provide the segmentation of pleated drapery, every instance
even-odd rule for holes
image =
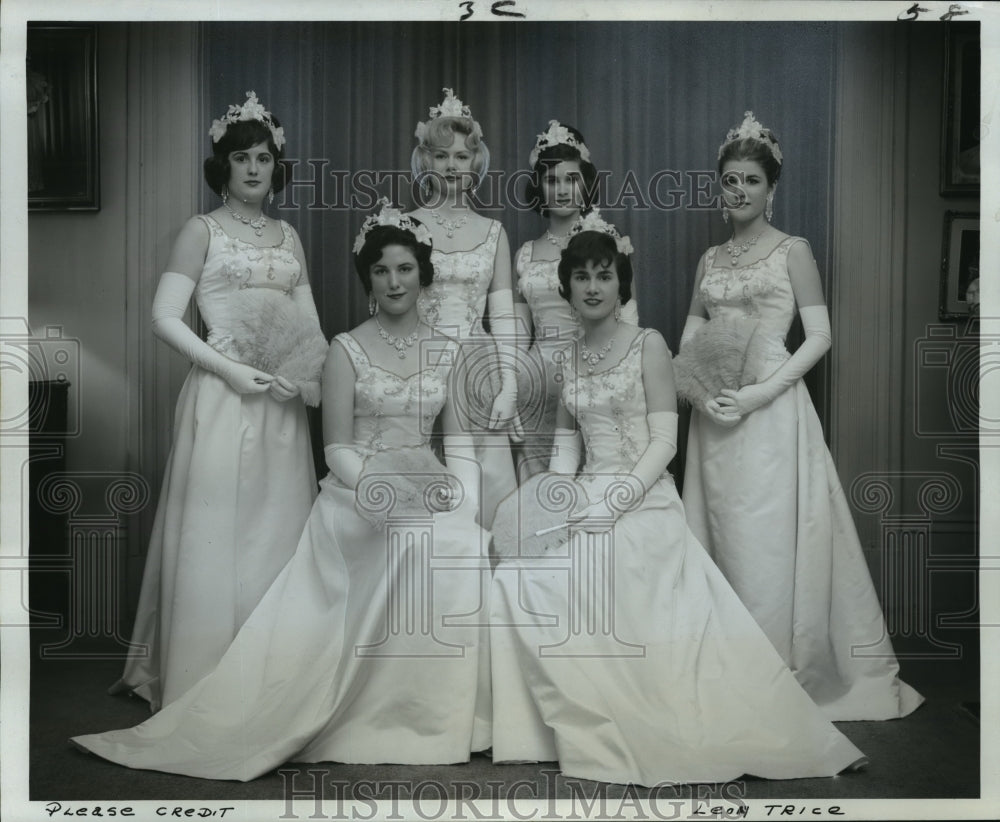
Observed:
[[[837,25],[808,23],[560,22],[516,23],[204,23],[205,128],[251,88],[284,125],[296,181],[321,179],[322,186],[297,184],[275,200],[270,212],[294,224],[302,238],[323,328],[329,338],[367,317],[366,300],[352,265],[351,246],[361,222],[377,196],[395,194],[388,180],[375,184],[376,172],[408,172],[415,127],[442,98],[442,87],[452,87],[481,123],[501,187],[525,167],[536,135],[554,117],[583,131],[597,167],[608,174],[602,189],[603,214],[633,239],[641,324],[659,329],[676,350],[688,306],[698,257],[706,247],[729,237],[715,200],[714,179],[717,147],[727,131],[750,109],[780,137],[785,162],[775,201],[775,222],[782,230],[809,238],[822,273],[827,274]],[[542,232],[541,218],[510,201],[523,200],[522,180],[512,193],[482,191],[487,214],[504,222],[513,250]],[[405,184],[398,193],[404,207],[412,204]],[[206,187],[205,208],[218,205]]]

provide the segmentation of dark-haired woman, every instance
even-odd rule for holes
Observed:
[[[154,297],[153,332],[193,363],[176,405],[173,439],[148,551],[132,641],[135,647],[113,692],[130,691],[148,700],[153,711],[175,699],[214,667],[240,627],[291,555],[317,490],[304,402],[316,406],[326,347],[311,294],[301,244],[292,226],[264,215],[265,202],[285,183],[280,159],[285,137],[282,128],[251,91],[243,106],[234,106],[212,126],[213,154],[205,161],[205,178],[224,203],[212,212],[192,218],[181,229]],[[209,334],[205,342],[182,319],[193,293]]]
[[[686,392],[694,410],[689,431],[683,500],[691,527],[810,696],[832,720],[874,720],[905,716],[922,702],[922,697],[898,677],[898,666],[853,520],[803,377],[831,346],[830,324],[818,270],[807,240],[783,233],[771,223],[772,205],[784,157],[773,133],[747,112],[742,123],[727,134],[718,156],[724,213],[733,233],[729,243],[708,249],[699,261],[692,300],[678,359],[679,386],[715,385],[707,376],[735,339],[747,355],[742,387],[721,388],[715,396]],[[791,356],[783,342],[797,310],[806,338]]]
[[[538,135],[529,157],[531,175],[527,190],[527,201],[548,223],[542,236],[522,244],[515,257],[515,309],[526,307],[533,339],[528,354],[531,364],[518,370],[518,400],[525,441],[519,448],[518,472],[520,483],[547,468],[559,399],[560,387],[557,377],[559,366],[579,332],[579,322],[570,306],[559,294],[558,263],[572,226],[581,215],[589,210],[597,194],[597,172],[582,134],[574,127],[551,120],[546,131]],[[634,295],[620,307],[619,317],[624,322],[638,326],[637,304]]]
[[[447,764],[468,761],[479,732],[476,715],[480,628],[462,617],[474,610],[478,596],[478,559],[489,536],[475,525],[478,473],[471,437],[462,423],[451,385],[460,360],[459,344],[420,321],[416,306],[421,291],[432,282],[431,239],[424,226],[388,206],[364,223],[355,248],[356,269],[376,309],[371,318],[331,342],[323,379],[323,423],[327,474],[292,558],[255,609],[215,669],[181,697],[136,728],[74,738],[78,745],[118,764],[214,779],[250,780],[287,761],[308,762]],[[437,416],[443,424],[447,470],[427,445]]]
[[[565,363],[560,413],[543,502],[562,520],[549,546],[505,553],[498,567],[492,591],[495,714],[494,761],[557,759],[564,775],[600,781],[649,785],[728,781],[746,774],[778,779],[832,775],[863,763],[863,754],[828,722],[807,696],[685,524],[683,508],[667,467],[676,449],[677,421],[670,352],[659,333],[619,322],[614,306],[628,299],[631,286],[631,243],[592,211],[563,253],[559,268],[562,295],[580,315],[581,335],[577,353]],[[509,675],[511,667],[521,673],[519,682]],[[587,456],[578,475],[581,451]],[[521,502],[530,508],[537,495]]]

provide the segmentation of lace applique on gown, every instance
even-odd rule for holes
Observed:
[[[492,591],[494,714],[505,719],[494,730],[494,761],[557,759],[564,775],[602,781],[654,785],[666,782],[722,782],[747,774],[776,779],[833,775],[863,758],[863,754],[830,724],[804,692],[689,529],[672,479],[666,471],[637,505],[623,513],[608,534],[578,534],[543,558],[515,558],[498,565]],[[562,398],[578,421],[585,441],[587,461],[578,479],[592,502],[615,490],[615,480],[631,470],[650,442],[641,367],[644,329],[618,364],[590,376],[567,369]],[[546,502],[575,511],[585,500],[552,499]]]
[[[684,504],[690,526],[808,693],[832,720],[888,719],[906,715],[922,703],[922,697],[899,678],[897,663],[849,507],[805,384],[801,381],[730,429],[721,427],[698,413],[692,413],[684,479]],[[699,295],[711,317],[756,317],[783,343],[797,309],[787,270],[788,251],[804,239],[788,236],[765,258],[737,269],[717,262],[718,248],[709,250]],[[784,353],[773,362],[776,369],[788,355]]]
[[[472,249],[444,252],[433,248],[431,258],[435,272],[431,285],[424,288],[418,302],[418,312],[425,323],[462,341],[470,358],[476,353],[491,356],[495,349],[492,338],[485,332],[482,321],[486,310],[489,287],[493,277],[494,265],[502,226],[497,220],[491,220],[485,239]],[[476,451],[483,470],[483,485],[481,491],[480,524],[490,527],[497,504],[516,488],[513,459],[506,431],[495,432],[484,429],[476,434]],[[483,377],[479,365],[470,368],[472,383]],[[479,392],[474,383],[467,388],[471,397]]]
[[[300,398],[280,403],[267,393],[239,395],[217,375],[193,365],[181,389],[176,406],[173,438],[148,549],[132,640],[144,652],[128,658],[122,678],[110,690],[131,691],[149,701],[153,711],[176,698],[215,666],[242,624],[292,554],[317,490],[306,410]],[[210,237],[204,268],[194,291],[200,314],[209,328],[208,343],[225,352],[234,320],[232,306],[247,289],[272,289],[289,294],[301,275],[290,227],[281,221],[283,238],[277,246],[261,248],[227,235],[213,218],[202,216]]]
[[[121,765],[215,779],[250,780],[286,762],[441,764],[466,762],[472,751],[489,747],[489,692],[480,693],[483,631],[470,616],[480,607],[478,578],[489,536],[458,511],[394,521],[379,531],[357,512],[362,501],[332,473],[324,479],[293,556],[210,674],[145,723],[133,728],[73,738],[77,745]],[[426,449],[430,461],[427,422],[443,408],[455,343],[446,339],[425,347],[429,364],[406,379],[371,363],[358,341],[345,332],[333,344],[343,345],[355,369],[354,446],[362,456],[397,448]],[[416,620],[398,619],[401,614],[418,615]]]

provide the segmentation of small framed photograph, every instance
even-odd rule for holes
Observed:
[[[979,300],[979,282],[980,214],[952,212],[945,213],[940,291],[939,314],[940,319],[959,319],[978,312]]]
[[[980,105],[980,23],[949,23],[946,27],[941,153],[941,176],[940,193],[945,196],[977,196],[980,188],[980,142],[981,138]]]
[[[96,27],[92,24],[29,24],[27,29],[26,71],[27,113],[28,207],[30,211],[100,210],[99,175],[96,38]]]

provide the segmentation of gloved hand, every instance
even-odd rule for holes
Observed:
[[[182,319],[196,284],[190,277],[174,272],[165,272],[161,277],[153,302],[152,313],[152,328],[154,333],[195,364],[217,375],[227,382],[234,391],[241,394],[260,393],[268,390],[273,380],[271,375],[250,366],[228,358],[200,339]]]
[[[803,306],[799,311],[806,337],[797,350],[770,376],[760,383],[745,386],[737,390],[723,389],[720,396],[715,400],[725,414],[732,414],[742,417],[771,402],[805,375],[830,348],[831,340],[830,321],[825,305]]]

